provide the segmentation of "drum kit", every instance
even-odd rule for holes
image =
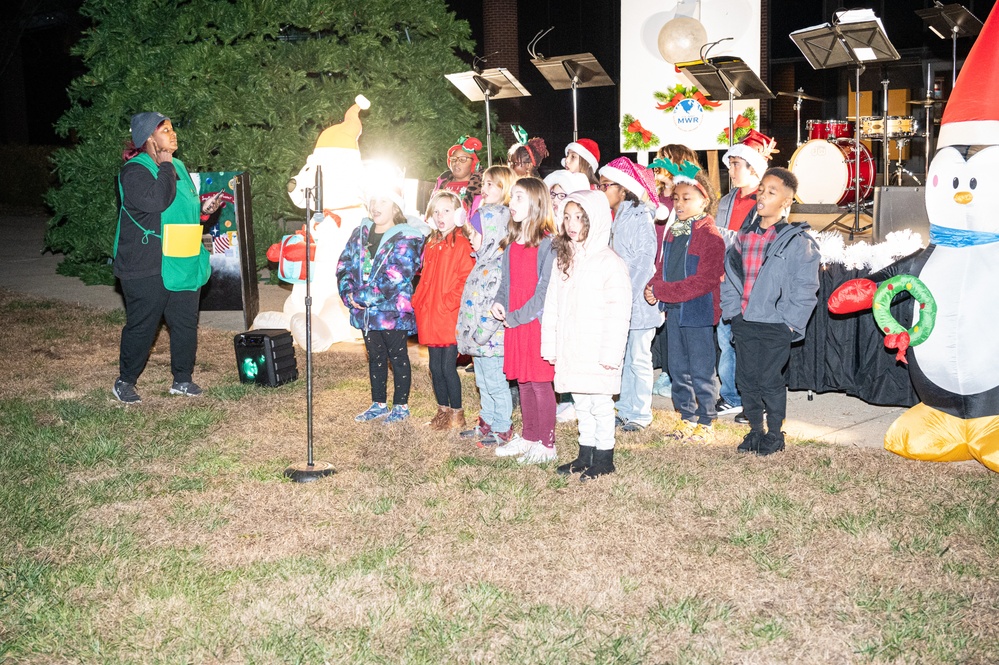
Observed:
[[[805,100],[822,102],[821,98],[807,95],[800,89],[793,93],[777,92],[778,95],[794,97],[796,101],[798,146],[789,163],[789,170],[797,176],[799,183],[796,199],[802,204],[846,206],[853,204],[863,204],[873,196],[877,171],[875,159],[866,145],[855,142],[856,118],[819,120],[808,120],[805,124],[808,140],[801,142],[801,102]],[[889,174],[888,181],[901,185],[903,176],[907,175],[918,183],[918,179],[903,165],[901,157],[902,149],[913,137],[926,137],[926,132],[919,132],[919,122],[912,116],[863,116],[859,118],[861,140],[883,142],[886,155],[889,142],[895,142],[898,153],[894,171]]]

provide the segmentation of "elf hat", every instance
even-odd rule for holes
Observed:
[[[999,106],[996,102],[996,95],[999,90],[999,12],[994,8],[991,12],[966,59],[949,98],[943,115],[937,144],[938,148],[954,145],[994,145],[999,143]]]
[[[361,122],[359,116],[360,111],[370,108],[370,103],[363,95],[359,95],[355,98],[355,102],[345,113],[343,122],[329,127],[323,131],[317,139],[316,148],[342,148],[354,150],[358,150],[357,141],[362,132]]]
[[[448,161],[458,152],[462,152],[472,158],[472,169],[475,170],[479,160],[476,151],[482,148],[482,142],[474,137],[463,135],[458,139],[457,143],[450,148],[447,153]]]
[[[761,178],[768,167],[768,163],[773,153],[780,152],[774,149],[776,141],[757,131],[751,129],[749,133],[741,142],[734,145],[724,154],[722,159],[725,166],[729,168],[729,157],[737,157],[746,161],[753,170],[757,177]]]
[[[576,153],[592,166],[592,168],[595,172],[599,167],[599,162],[600,154],[598,145],[594,141],[584,138],[569,144],[565,147],[565,154],[567,157],[570,151]],[[563,159],[560,164],[565,168],[565,159]]]
[[[658,204],[658,193],[655,185],[654,176],[651,171],[633,162],[625,157],[618,157],[600,169],[599,175],[608,179],[620,185],[648,204],[653,208],[657,219],[667,219],[670,210],[664,206]]]

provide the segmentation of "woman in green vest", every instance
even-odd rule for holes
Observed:
[[[202,243],[203,223],[219,206],[218,196],[201,203],[194,184],[184,164],[173,156],[177,148],[177,137],[170,119],[156,111],[135,114],[131,120],[131,140],[122,156],[125,162],[119,174],[118,185],[121,204],[116,235],[113,266],[124,296],[127,317],[120,343],[119,376],[112,387],[115,398],[127,404],[141,401],[135,385],[144,368],[161,323],[164,319],[169,329],[172,376],[169,394],[196,397],[203,391],[192,379],[196,355],[200,289],[207,281],[210,271],[208,254]]]

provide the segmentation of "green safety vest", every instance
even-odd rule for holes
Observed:
[[[176,195],[169,207],[161,213],[161,235],[141,226],[124,207],[124,198],[120,176],[118,182],[121,203],[113,253],[116,257],[120,235],[122,212],[143,232],[143,243],[147,243],[150,235],[161,239],[163,250],[161,274],[165,288],[171,291],[195,291],[208,281],[211,271],[209,255],[201,240],[201,202],[190,175],[182,161],[174,157],[173,164],[178,174]],[[158,176],[159,167],[147,153],[142,153],[133,159],[147,168],[154,177]],[[197,229],[189,228],[197,224]]]

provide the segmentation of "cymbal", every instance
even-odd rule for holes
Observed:
[[[943,99],[923,99],[925,100],[911,101],[906,102],[907,104],[917,106],[932,106],[938,103],[946,103],[947,100]]]
[[[800,100],[808,100],[813,101],[824,102],[825,100],[821,98],[815,96],[809,95],[800,90],[795,92],[786,92],[780,91],[775,94],[778,96],[783,96],[794,97]]]

